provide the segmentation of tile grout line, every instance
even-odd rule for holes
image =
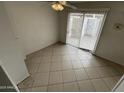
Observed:
[[[47,85],[40,85],[38,86],[33,86],[36,87],[45,87]],[[53,84],[49,84],[52,85],[56,85],[61,84],[63,83],[57,83]],[[66,83],[72,83],[76,81],[72,81],[70,82],[63,82]],[[77,82],[81,81],[85,81],[83,80],[77,80]],[[103,79],[101,78],[93,78],[96,79]],[[87,80],[94,80],[92,79],[84,79]],[[34,88],[32,87],[26,87],[29,88]],[[23,89],[25,89],[24,87]]]
[[[88,79],[95,90],[96,93],[96,89],[92,83],[90,78],[87,72],[85,67],[83,67],[84,70],[88,77]]]
[[[59,84],[63,84],[63,88],[64,87],[64,83],[68,83],[81,81],[83,80],[77,80],[76,74],[75,71],[77,69],[79,68],[74,69],[76,68],[73,68],[73,65],[72,66],[72,69],[69,69],[70,70],[74,71],[75,75],[74,73],[76,80],[74,81],[68,82],[64,82],[63,77],[63,71],[68,71],[68,69],[67,69],[65,70],[60,70],[58,71],[62,71],[62,80],[63,82]],[[49,72],[49,79],[50,77],[50,72],[57,72],[55,71],[50,71],[50,68],[49,70],[48,74]],[[48,92],[49,80],[48,78],[47,90]],[[90,80],[90,83],[92,79],[89,78],[89,74],[88,77],[87,81],[88,80]],[[83,66],[84,67],[82,67],[79,69],[83,68],[84,70],[87,68]],[[52,55],[51,58],[53,56],[53,47],[52,50]],[[119,76],[117,75],[112,75],[111,77],[115,76]],[[50,67],[51,67],[52,62],[50,62]],[[36,71],[34,75],[38,73]],[[100,76],[100,79],[104,78]],[[96,67],[100,67],[102,66],[98,66]],[[87,75],[87,72],[85,71],[86,73]],[[41,73],[43,72],[38,72]],[[57,84],[52,84],[55,85]],[[72,60],[71,63],[72,64]],[[103,65],[102,67],[104,67]],[[44,71],[43,73],[45,73]],[[95,79],[94,77],[93,79]],[[43,86],[45,86],[44,84]],[[40,85],[39,87],[41,87]],[[52,60],[53,59],[51,59],[51,60]],[[31,74],[32,74],[32,73],[31,72]],[[97,78],[96,77],[96,79],[97,79]],[[99,79],[99,78],[98,77],[98,79]]]
[[[52,66],[52,59],[53,53],[53,49],[52,47],[52,52],[50,65],[49,70],[49,76],[48,81],[47,90],[46,90],[48,93],[48,88],[50,80],[50,70]]]
[[[76,83],[78,87],[80,93],[80,87],[78,83],[78,81],[75,70],[76,69],[72,68],[74,72],[76,80]],[[72,61],[71,60],[71,62],[72,62]],[[73,67],[73,64],[72,65]]]
[[[64,79],[63,75],[64,77],[63,72],[62,70],[62,76],[63,84],[62,82],[63,93],[64,91]],[[62,67],[63,69],[63,66]]]
[[[66,82],[69,83],[71,82]],[[93,79],[95,79],[94,77]],[[75,70],[75,69],[74,68],[74,70]],[[96,77],[96,79],[97,79],[97,78]],[[99,78],[98,77],[98,79],[99,79]],[[91,78],[91,80],[92,80],[92,79]],[[79,80],[78,79],[78,81],[79,81]],[[61,84],[61,83],[60,82],[60,84]]]
[[[109,90],[110,93],[111,91],[111,89],[104,80],[102,77],[101,79],[107,87]]]
[[[93,79],[97,79],[97,78],[93,78]],[[75,69],[74,69],[75,70]],[[98,78],[99,79],[99,78]],[[92,79],[91,79],[92,80]],[[79,81],[79,80],[78,80]]]

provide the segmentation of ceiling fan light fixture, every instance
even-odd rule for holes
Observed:
[[[62,11],[64,8],[61,4],[57,3],[54,3],[54,5],[53,3],[51,7],[55,10],[58,11]]]
[[[61,4],[58,4],[58,7],[61,12],[64,8]]]

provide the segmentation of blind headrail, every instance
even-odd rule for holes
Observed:
[[[98,8],[94,9],[88,8],[86,9],[78,9],[81,11],[88,11],[86,12],[90,11],[88,12],[92,11],[90,12],[95,11],[100,11],[98,12],[102,11],[100,12],[106,12],[110,10],[110,8]]]
[[[94,12],[99,12],[97,13],[102,12],[107,12],[111,9],[109,8],[84,8],[80,9],[76,9],[76,11],[74,10],[76,12],[86,12],[84,13],[89,12],[87,13]],[[72,11],[73,11],[73,10],[72,9]]]

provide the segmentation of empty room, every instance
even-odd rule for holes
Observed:
[[[124,92],[124,34],[124,1],[0,1],[0,92]]]

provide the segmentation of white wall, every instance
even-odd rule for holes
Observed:
[[[2,2],[0,2],[0,58],[1,64],[6,70],[6,71],[9,75],[15,84],[19,83],[21,81],[27,77],[28,76],[29,76],[27,69],[24,62],[24,58],[21,50],[16,41],[14,34],[12,30],[13,30],[11,26],[10,22],[5,9]]]
[[[60,30],[59,39],[61,42],[66,42],[66,38],[67,24],[68,16],[68,12],[64,10],[65,11],[60,12],[59,15],[59,26]]]
[[[4,2],[10,19],[11,19],[11,23],[14,29],[14,31],[17,37],[19,42],[21,42],[22,47],[24,50],[24,54],[26,55],[41,49],[50,45],[57,42],[59,40],[58,37],[58,17],[57,12],[53,11],[49,5],[48,6],[47,2],[26,2],[20,1],[22,2],[18,2],[14,1],[16,2]]]
[[[102,32],[100,40],[98,44],[97,50],[96,51],[96,55],[97,55],[104,58],[120,64],[124,65],[124,26],[123,29],[120,31],[116,31],[113,29],[113,25],[116,23],[119,23],[124,25],[124,2],[86,2],[82,3],[78,3],[77,6],[79,6],[81,8],[93,8],[91,9],[96,8],[111,8],[110,12],[108,14],[105,24],[103,28],[103,32]],[[67,11],[65,11],[64,14],[60,13],[59,16],[60,16],[60,20],[63,20],[61,21],[60,22],[60,27],[62,27],[61,30],[61,36],[60,40],[64,42],[65,42],[66,34],[66,28],[65,23],[67,26],[67,21],[65,21],[67,18],[67,12],[69,12],[69,10]],[[63,15],[65,15],[64,19],[63,16]],[[63,23],[64,25],[64,26],[62,25]]]

